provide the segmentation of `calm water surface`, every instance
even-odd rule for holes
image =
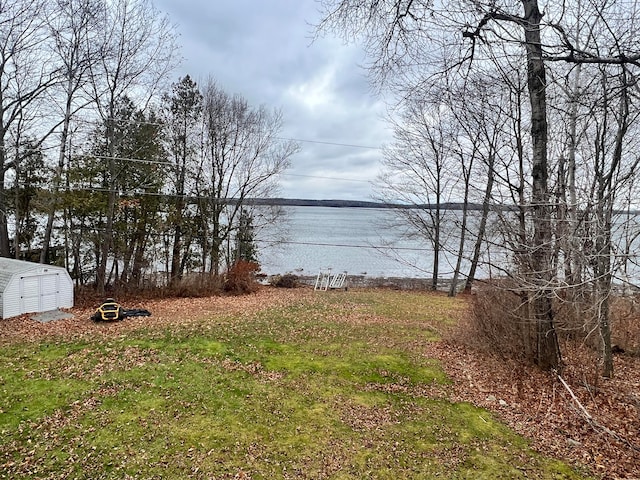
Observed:
[[[428,241],[400,239],[398,228],[389,228],[389,221],[395,215],[391,209],[312,207],[284,207],[289,216],[287,241],[277,245],[269,243],[270,231],[256,233],[262,271],[270,275],[290,272],[300,275],[316,275],[322,269],[331,268],[333,272],[345,271],[350,275],[362,275],[378,278],[391,277],[430,278],[433,265],[433,249]],[[611,262],[618,267],[613,281],[632,281],[640,284],[640,216],[634,215],[631,219],[620,217],[613,232],[615,247]],[[439,269],[441,278],[449,278],[453,275],[459,239],[456,234],[460,228],[445,228],[443,238],[444,250],[441,254]],[[486,265],[508,265],[508,252],[500,247],[499,236],[495,236],[490,253],[484,249],[477,275],[483,278],[504,274],[501,270]],[[457,211],[446,211],[446,221],[459,223],[461,213]],[[471,214],[469,221],[469,232],[476,231],[478,216]],[[468,238],[466,248],[468,256],[473,246],[474,238]],[[462,272],[468,272],[468,263],[463,261]],[[621,268],[621,262],[628,258],[625,269]]]
[[[262,269],[267,274],[280,274],[290,272],[300,275],[316,275],[320,269],[330,268],[335,272],[345,271],[353,275],[364,275],[372,277],[429,277],[432,259],[432,251],[430,247],[417,241],[399,240],[397,234],[385,225],[392,211],[384,209],[316,207],[285,207],[289,217],[288,240],[281,245],[275,246],[260,242],[261,234],[257,237]],[[398,254],[402,255],[402,260],[398,260]],[[396,248],[389,248],[392,243]]]

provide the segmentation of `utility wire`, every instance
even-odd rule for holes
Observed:
[[[317,144],[355,148],[375,150],[382,150],[382,146],[376,146],[348,143],[328,141],[304,139],[288,137],[274,136],[273,138],[278,140]],[[138,120],[121,118],[117,118],[97,119],[93,120],[81,118],[76,118],[73,120],[77,123],[81,123],[99,126],[105,121],[112,121],[118,124],[134,124],[143,125],[158,126],[162,127],[168,124],[165,122],[155,122]],[[50,148],[58,148],[56,147],[47,147]]]
[[[393,250],[416,251],[429,251],[433,250],[428,248],[406,247],[387,246],[365,245],[349,244],[329,243],[307,242],[285,241],[274,241],[255,239],[255,243],[264,243],[272,245],[277,245],[281,244],[292,245],[317,246],[356,248],[360,248],[380,250]]]
[[[282,176],[288,176],[299,177],[319,179],[324,179],[342,181],[347,181],[365,183],[370,183],[370,180],[364,180],[344,178],[332,177],[323,176],[319,176],[300,174],[291,174],[283,173]]]
[[[339,146],[354,148],[368,149],[377,150],[381,150],[383,147],[378,147],[363,145],[342,143],[325,141],[313,140],[292,138],[286,137],[273,137],[280,140],[293,141],[305,143],[322,144],[326,145]]]

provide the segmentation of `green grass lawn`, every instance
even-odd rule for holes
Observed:
[[[306,479],[537,478],[585,478],[565,464],[533,453],[526,442],[494,419],[490,413],[468,404],[447,401],[449,381],[437,362],[423,356],[421,346],[438,339],[438,328],[452,321],[465,304],[445,297],[403,292],[321,292],[285,307],[267,308],[257,313],[203,318],[200,322],[80,341],[53,340],[0,346],[0,478],[15,479],[189,479]]]

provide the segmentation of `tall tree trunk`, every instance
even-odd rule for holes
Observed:
[[[571,277],[571,285],[579,285],[582,281],[582,270],[584,267],[578,254],[579,248],[577,244],[578,216],[577,205],[576,174],[577,127],[577,117],[580,98],[580,87],[582,64],[576,65],[576,72],[574,88],[571,94],[569,145],[567,163],[567,187],[569,196],[568,200],[569,204],[567,209],[568,217],[568,225],[569,237],[568,242]]]
[[[62,180],[62,174],[64,170],[64,165],[68,140],[72,106],[71,104],[72,100],[73,85],[70,79],[67,86],[67,101],[65,107],[65,113],[61,135],[60,144],[60,148],[58,154],[58,163],[54,173],[51,191],[52,197],[49,207],[40,257],[40,263],[46,263],[48,259],[52,233],[55,216],[58,209],[60,196],[59,192]]]
[[[611,292],[611,242],[610,231],[611,225],[610,218],[610,214],[603,210],[606,208],[600,203],[598,207],[598,232],[596,240],[596,277],[595,281],[596,293],[597,320],[599,327],[601,342],[603,367],[602,371],[602,375],[609,378],[613,376],[614,371],[611,338],[611,327],[609,317],[609,300]],[[600,221],[604,221],[605,225],[600,225]]]
[[[494,170],[495,156],[492,151],[489,156],[487,168],[488,166],[488,176],[482,206],[481,217],[473,252],[469,271],[466,283],[465,284],[465,292],[470,293],[475,279],[481,249],[486,233],[486,227],[490,208],[490,204],[495,176]]]
[[[15,186],[13,194],[14,202],[14,233],[13,250],[14,248],[13,257],[16,259],[20,259],[20,253],[21,247],[20,243],[21,239],[21,234],[23,221],[19,198],[20,194],[19,182],[20,174],[20,162],[16,161],[15,164],[14,170],[16,178],[15,181]]]
[[[441,218],[441,214],[440,197],[438,193],[437,199],[435,219],[434,226],[434,239],[433,244],[434,248],[433,257],[433,265],[431,289],[436,292],[438,285],[439,270],[440,254]]]
[[[6,191],[4,186],[6,169],[2,166],[5,164],[4,141],[0,145],[0,151],[1,149],[0,158],[4,160],[0,164],[0,257],[10,257],[10,247],[7,218],[6,214],[7,208],[7,198]]]
[[[98,267],[96,287],[97,293],[104,296],[107,280],[106,275],[108,259],[112,244],[115,207],[117,200],[117,193],[114,186],[109,187],[107,209],[104,233],[101,240],[100,251],[100,262]]]
[[[117,202],[116,177],[115,144],[115,139],[114,124],[115,112],[112,110],[107,121],[108,125],[107,131],[108,153],[109,157],[108,162],[108,193],[105,224],[100,246],[100,258],[96,278],[96,289],[98,294],[105,295],[107,265],[109,254],[112,244],[113,231],[115,208]]]
[[[596,214],[596,283],[598,307],[598,321],[602,345],[603,367],[602,375],[606,377],[613,377],[613,363],[611,339],[611,328],[609,314],[609,302],[612,278],[611,265],[612,244],[611,240],[612,224],[612,214],[615,204],[617,189],[615,179],[623,159],[624,142],[629,126],[629,109],[628,82],[626,72],[623,68],[621,75],[621,95],[617,116],[617,127],[612,158],[605,168],[606,151],[603,144],[600,171],[596,172],[598,183]],[[603,78],[603,85],[606,97],[608,94],[606,78]],[[609,103],[605,99],[605,104]]]
[[[170,284],[173,285],[177,284],[181,280],[183,273],[181,266],[181,260],[183,248],[182,239],[182,202],[177,202],[176,209],[177,218],[174,233],[173,243],[171,257],[171,261]]]
[[[458,249],[458,253],[455,268],[448,295],[451,297],[455,296],[457,292],[458,279],[460,274],[462,262],[465,252],[465,246],[466,236],[469,205],[468,204],[468,199],[469,183],[468,176],[466,174],[463,204],[462,217],[460,229],[460,239]]]
[[[221,211],[220,202],[214,199],[212,207],[212,232],[210,256],[210,273],[215,276],[219,276],[221,271],[222,249],[222,238]]]
[[[470,157],[466,166],[464,157],[461,158],[461,166],[464,183],[463,203],[462,216],[460,228],[460,239],[458,249],[458,253],[452,281],[450,287],[449,296],[453,297],[457,294],[458,284],[458,279],[461,272],[462,263],[465,253],[467,227],[469,211],[469,192],[471,184],[470,179],[474,163],[475,155],[475,147],[474,152]]]
[[[545,66],[542,56],[542,48],[540,24],[542,17],[536,0],[523,0],[525,43],[527,55],[527,79],[531,109],[532,169],[532,209],[534,233],[531,257],[532,277],[535,282],[536,292],[533,299],[533,308],[537,330],[537,347],[536,362],[544,370],[557,369],[562,365],[559,345],[554,325],[554,316],[552,306],[553,291],[551,286],[553,278],[552,265],[552,245],[551,211],[548,188],[548,169],[547,152],[548,134],[546,96],[546,75]]]
[[[138,288],[142,286],[142,271],[144,264],[144,259],[148,243],[147,228],[147,224],[144,222],[140,222],[138,226],[136,237],[137,237],[136,245],[133,257],[133,263],[131,271],[131,278],[136,286]]]
[[[443,163],[442,144],[438,144],[432,137],[429,140],[436,157],[435,162],[435,198],[436,202],[435,209],[435,217],[429,205],[429,212],[433,226],[433,264],[431,290],[436,291],[438,286],[440,255],[441,251],[442,205],[442,175]]]

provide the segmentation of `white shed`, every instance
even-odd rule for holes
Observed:
[[[73,307],[73,282],[67,270],[61,267],[0,257],[0,317],[7,318],[22,314],[48,311],[63,307]]]

